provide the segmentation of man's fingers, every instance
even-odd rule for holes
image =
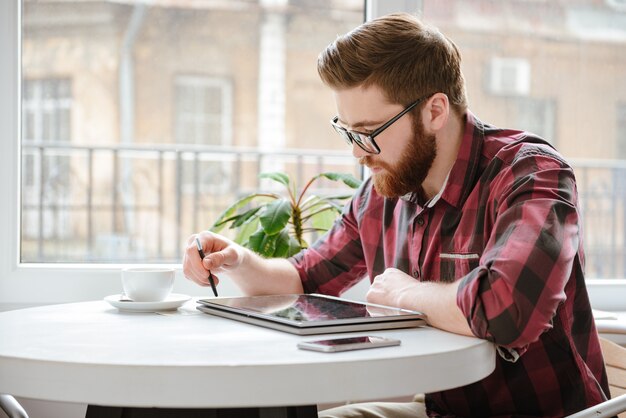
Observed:
[[[192,235],[188,239],[183,258],[183,273],[186,278],[201,286],[210,286],[210,282],[208,279],[210,272],[214,274],[215,284],[219,283],[219,279],[215,274],[236,268],[243,260],[244,252],[238,249],[239,246],[218,235],[206,231]],[[196,239],[200,241],[205,256],[202,260],[197,246]]]
[[[201,286],[206,286],[210,285],[208,278],[208,270],[204,268],[203,262],[200,257],[195,241],[195,236],[192,236],[188,241],[188,245],[185,252],[183,260],[183,273],[186,278]]]
[[[203,261],[203,267],[208,270],[215,272],[225,271],[233,268],[238,265],[238,260],[239,254],[235,248],[231,247],[224,248],[224,250],[212,253],[207,255]]]

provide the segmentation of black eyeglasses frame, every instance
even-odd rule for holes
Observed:
[[[429,94],[418,99],[410,104],[403,110],[399,113],[369,134],[353,130],[349,130],[338,124],[339,117],[335,116],[330,122],[335,131],[345,140],[347,144],[351,146],[354,142],[364,151],[371,154],[380,154],[380,149],[374,139],[377,136],[407,113],[413,109],[424,100],[432,96],[432,94]]]

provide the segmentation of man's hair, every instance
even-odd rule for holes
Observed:
[[[456,45],[436,28],[425,24],[412,15],[404,13],[397,13],[381,17],[363,24],[346,34],[339,37],[321,52],[318,58],[318,72],[323,82],[333,89],[378,86],[383,90],[391,102],[407,105],[425,95],[441,92],[447,95],[452,107],[459,115],[465,112],[467,105],[464,80],[461,70],[461,57]]]

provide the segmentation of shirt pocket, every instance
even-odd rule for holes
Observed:
[[[480,255],[475,253],[457,252],[453,253],[440,253],[439,256],[440,281],[445,282],[453,282],[465,276],[479,265]]]

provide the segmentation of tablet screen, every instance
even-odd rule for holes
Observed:
[[[220,306],[231,311],[252,314],[257,314],[262,317],[267,317],[288,322],[311,323],[346,322],[381,319],[390,320],[395,318],[423,316],[418,312],[411,311],[395,308],[350,301],[343,299],[321,295],[311,294],[298,294],[294,295],[277,295],[210,299],[200,300],[199,302],[216,308]]]

